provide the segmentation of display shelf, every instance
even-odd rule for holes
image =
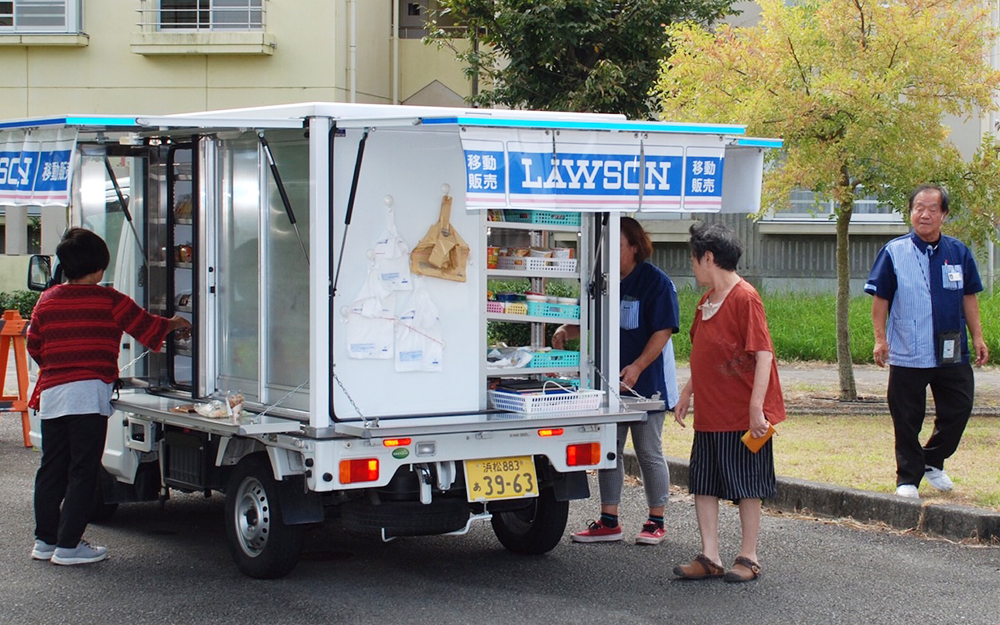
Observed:
[[[580,226],[539,224],[501,221],[487,221],[487,228],[501,228],[511,230],[533,231],[556,232],[580,232]]]
[[[580,275],[576,272],[556,272],[550,271],[542,272],[538,272],[523,270],[515,270],[487,269],[487,278],[521,278],[572,279],[579,279]]]
[[[530,290],[544,293],[547,281],[571,281],[580,285],[585,267],[578,258],[568,258],[562,253],[559,258],[529,256],[499,256],[484,271],[487,280],[528,280]],[[483,221],[486,246],[529,248],[555,248],[553,233],[576,233],[579,237],[583,232],[582,215],[570,220],[578,223],[540,223],[535,214],[517,221]],[[485,316],[486,322],[529,324],[532,347],[545,347],[544,328],[546,324],[582,326],[587,323],[587,315],[579,306],[541,305],[530,306],[525,301],[523,314],[501,311],[495,302],[488,302]],[[555,362],[538,361],[547,366],[509,368],[485,366],[485,379],[528,377],[541,379],[553,375],[580,379],[584,366],[579,354],[575,361]],[[582,243],[577,242],[575,256],[579,256]]]
[[[526,367],[518,368],[486,368],[487,376],[491,378],[510,377],[519,377],[550,374],[575,374],[579,372],[580,367],[575,366],[571,367],[562,367],[530,368]]]
[[[580,325],[580,318],[574,318],[544,317],[501,313],[487,313],[486,319],[493,321],[518,322],[541,323],[576,325]]]

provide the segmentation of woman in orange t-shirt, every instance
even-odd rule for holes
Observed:
[[[769,439],[755,454],[741,440],[746,431],[759,438],[766,435],[770,426],[785,419],[785,410],[773,350],[761,299],[755,289],[735,272],[743,247],[733,231],[720,224],[692,226],[690,243],[694,275],[699,286],[708,287],[700,302],[691,329],[690,377],[675,407],[675,419],[682,427],[692,399],[696,396],[694,420],[695,436],[690,459],[689,490],[694,496],[703,552],[691,562],[674,568],[675,575],[690,579],[724,577],[726,581],[743,582],[757,578],[761,570],[756,552],[761,520],[761,499],[776,495],[772,443]],[[718,499],[729,499],[738,504],[742,531],[742,546],[733,566],[727,573],[721,564],[718,536]]]

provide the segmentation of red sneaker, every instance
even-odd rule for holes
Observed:
[[[661,543],[665,538],[665,528],[659,527],[656,523],[650,522],[643,525],[642,531],[637,535],[636,544],[657,545]]]
[[[570,538],[574,542],[588,543],[593,542],[603,542],[618,541],[622,540],[623,536],[621,525],[611,528],[602,525],[600,521],[591,521],[587,529],[579,532],[573,533]]]

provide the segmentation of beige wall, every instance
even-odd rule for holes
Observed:
[[[446,48],[439,49],[434,45],[426,45],[419,39],[400,40],[400,100],[404,101],[436,80],[457,95],[464,97],[471,93],[471,82],[464,76],[461,65],[455,57],[455,53]],[[463,41],[456,44],[468,46],[467,42]]]
[[[15,36],[0,36],[0,119],[72,113],[103,114],[160,114],[310,101],[350,101],[348,23],[348,0],[323,0],[267,1],[266,35],[276,43],[270,54],[204,54],[204,47],[191,54],[138,54],[133,46],[146,42],[138,24],[138,0],[133,0],[111,11],[103,2],[84,2],[84,35],[59,41],[60,45],[25,45]],[[392,102],[392,5],[391,1],[356,0],[357,24],[357,46],[356,101],[386,103]],[[405,100],[436,80],[463,98],[471,88],[450,51],[424,45],[418,40],[400,41],[399,98]]]
[[[27,290],[27,271],[29,260],[29,256],[12,256],[0,255],[0,292],[7,292],[21,290]]]
[[[268,1],[267,32],[277,43],[271,54],[138,54],[132,50],[140,35],[135,0],[110,11],[104,2],[85,2],[85,36],[75,39],[87,45],[22,45],[12,37],[0,38],[0,118],[72,113],[169,113],[307,101],[345,101],[349,99],[347,0],[299,0],[284,2]],[[391,3],[357,0],[357,100],[363,102],[391,102]]]

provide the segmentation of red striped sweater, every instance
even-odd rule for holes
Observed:
[[[27,350],[41,368],[29,405],[37,411],[40,394],[43,390],[71,382],[96,379],[112,384],[118,377],[118,358],[122,334],[126,332],[154,351],[158,351],[168,332],[168,319],[145,312],[130,298],[112,288],[93,285],[77,285],[65,284],[51,288],[42,294],[33,310],[27,334]]]

